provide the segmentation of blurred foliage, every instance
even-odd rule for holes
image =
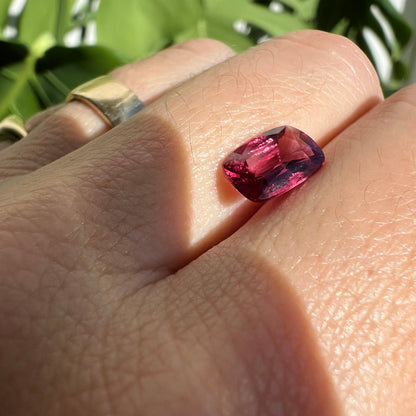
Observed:
[[[20,13],[12,13],[11,5],[15,0],[0,0],[0,119],[11,113],[19,115],[24,119],[51,105],[61,102],[72,88],[87,80],[105,73],[122,64],[146,57],[174,43],[197,37],[210,37],[225,42],[237,51],[242,51],[255,44],[274,36],[301,29],[316,28],[345,35],[358,44],[374,62],[374,54],[365,31],[371,31],[381,42],[390,57],[393,67],[393,74],[386,87],[397,88],[406,77],[407,69],[402,59],[403,50],[411,36],[411,28],[388,0],[137,0],[116,1],[112,0],[27,0]],[[69,33],[80,41],[77,47],[67,47]],[[96,33],[96,40],[92,45],[88,35],[92,31]]]

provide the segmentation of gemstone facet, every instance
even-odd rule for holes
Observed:
[[[264,201],[273,197],[282,195],[303,182],[317,170],[323,164],[325,159],[322,149],[315,143],[313,139],[300,130],[290,126],[281,126],[268,131],[250,140],[232,152],[225,160],[223,164],[223,171],[227,180],[246,198],[256,202]]]

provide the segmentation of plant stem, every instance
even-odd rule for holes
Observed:
[[[19,94],[33,73],[36,60],[34,56],[29,54],[24,62],[23,68],[17,79],[11,88],[5,96],[4,96],[0,105],[0,119],[4,118],[11,103],[13,103],[16,98]]]
[[[23,89],[28,81],[34,77],[35,71],[35,66],[38,59],[43,56],[47,49],[49,49],[55,42],[54,38],[49,34],[43,34],[36,39],[24,61],[22,69],[13,85],[7,93],[2,99],[0,105],[0,119],[6,116],[8,110],[12,105]]]
[[[61,94],[65,96],[69,93],[71,89],[64,84],[52,71],[49,70],[44,73],[44,78],[52,84]]]
[[[58,3],[58,13],[55,28],[55,36],[58,44],[59,44],[63,43],[63,39],[65,34],[66,26],[65,28],[65,23],[68,10],[68,4],[67,0],[59,0]]]
[[[44,107],[48,107],[52,105],[51,101],[45,92],[37,77],[33,76],[29,81],[30,85],[35,92],[37,94],[39,99],[42,103]]]

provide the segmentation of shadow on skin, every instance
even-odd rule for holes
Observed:
[[[19,213],[33,220],[24,224],[27,230],[38,221],[48,226],[47,247],[40,248],[23,239],[34,260],[30,265],[31,279],[9,271],[22,269],[13,265],[4,249],[2,267],[8,266],[8,274],[2,272],[1,318],[4,334],[13,334],[1,344],[0,401],[5,414],[24,414],[29,409],[35,414],[51,414],[51,397],[57,397],[61,414],[72,414],[75,405],[79,414],[106,413],[110,404],[114,414],[151,414],[210,415],[309,415],[332,416],[340,414],[332,385],[301,301],[270,259],[252,247],[242,246],[237,237],[223,242],[184,268],[177,258],[189,248],[189,173],[185,166],[183,144],[172,125],[146,114],[142,119],[141,147],[133,132],[120,153],[112,136],[105,135],[82,148],[94,147],[90,153],[80,149],[45,167],[16,181],[16,193],[29,200],[34,198],[42,204],[33,211],[33,204],[26,204]],[[74,224],[74,209],[85,223],[76,223],[88,237],[84,247],[74,243],[75,233],[66,233]],[[165,280],[166,269],[147,274],[139,271],[153,266],[165,258],[167,268],[178,272]],[[51,209],[58,211],[60,241],[52,241],[57,214],[51,221]],[[59,270],[45,267],[45,252],[52,258],[59,259]],[[2,213],[8,210],[11,218],[16,221],[14,203],[2,201]],[[43,175],[51,175],[47,204],[40,197],[45,190]],[[106,403],[107,397],[93,392],[108,392],[109,387],[115,389],[114,402]],[[74,263],[95,267],[81,273],[73,272]],[[124,250],[133,243],[143,248],[134,255]],[[141,219],[149,215],[156,220],[153,224],[142,223]],[[134,188],[144,183],[146,187],[135,193]],[[159,279],[157,284],[144,286]],[[15,305],[25,305],[16,311]]]
[[[152,414],[211,415],[307,415],[334,416],[342,414],[332,383],[320,354],[320,349],[301,301],[287,283],[287,279],[279,274],[277,264],[272,264],[255,250],[235,246],[232,257],[226,242],[214,248],[177,274],[161,281],[145,294],[145,301],[156,305],[164,300],[163,306],[153,318],[158,331],[153,339],[158,348],[157,356],[164,358],[160,361],[153,361],[151,371],[144,362],[137,374],[151,372],[155,374],[141,392],[141,400],[137,404],[138,408]],[[172,406],[162,412],[152,412],[156,394]],[[139,291],[128,308],[136,308],[140,298]],[[146,344],[140,354],[148,355]],[[166,342],[167,336],[171,336],[171,342]]]

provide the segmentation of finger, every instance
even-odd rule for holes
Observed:
[[[9,115],[0,122],[0,150],[4,149],[11,145],[18,140],[25,136],[27,133],[22,120],[19,116],[13,115]]]
[[[80,101],[73,101],[68,104],[47,110],[29,121],[30,134],[0,154],[0,178],[26,173],[34,170],[57,159],[81,146],[102,134],[109,129],[107,125],[95,111]],[[195,39],[169,48],[145,60],[116,69],[112,75],[130,88],[143,102],[150,103],[176,85],[214,65],[228,58],[234,54],[227,46],[217,41],[206,39]]]
[[[381,99],[379,84],[374,71],[360,50],[349,41],[340,37],[319,32],[300,32],[265,43],[207,71],[158,100],[134,118],[119,126],[67,159],[63,158],[59,167],[64,176],[72,179],[72,185],[64,181],[77,194],[81,191],[81,208],[86,221],[94,223],[94,236],[99,242],[100,251],[105,251],[106,244],[127,255],[122,264],[108,264],[109,270],[156,270],[159,277],[168,270],[175,270],[239,227],[260,206],[230,194],[218,168],[226,154],[252,136],[277,125],[287,124],[294,125],[309,133],[322,145]],[[57,166],[52,166],[42,173],[48,176]]]
[[[288,285],[294,289],[295,296],[302,300],[302,313],[308,317],[323,349],[326,372],[335,384],[338,396],[345,405],[345,414],[372,414],[407,415],[415,413],[416,376],[416,344],[414,333],[416,326],[416,287],[414,282],[416,275],[415,243],[416,239],[415,215],[416,211],[416,146],[413,135],[416,117],[416,88],[412,86],[392,97],[359,120],[326,147],[327,163],[324,169],[301,188],[295,191],[276,209],[276,203],[267,204],[257,215],[221,247],[227,254],[251,247],[251,257],[273,269],[277,285]],[[248,268],[244,258],[239,256],[239,261]]]
[[[42,123],[53,114],[60,108],[62,107],[62,103],[61,105],[57,105],[49,108],[37,114],[32,117],[25,123],[25,127],[28,132],[29,133]]]
[[[14,143],[14,141],[10,140],[4,140],[0,141],[0,150],[2,150],[8,147]]]

